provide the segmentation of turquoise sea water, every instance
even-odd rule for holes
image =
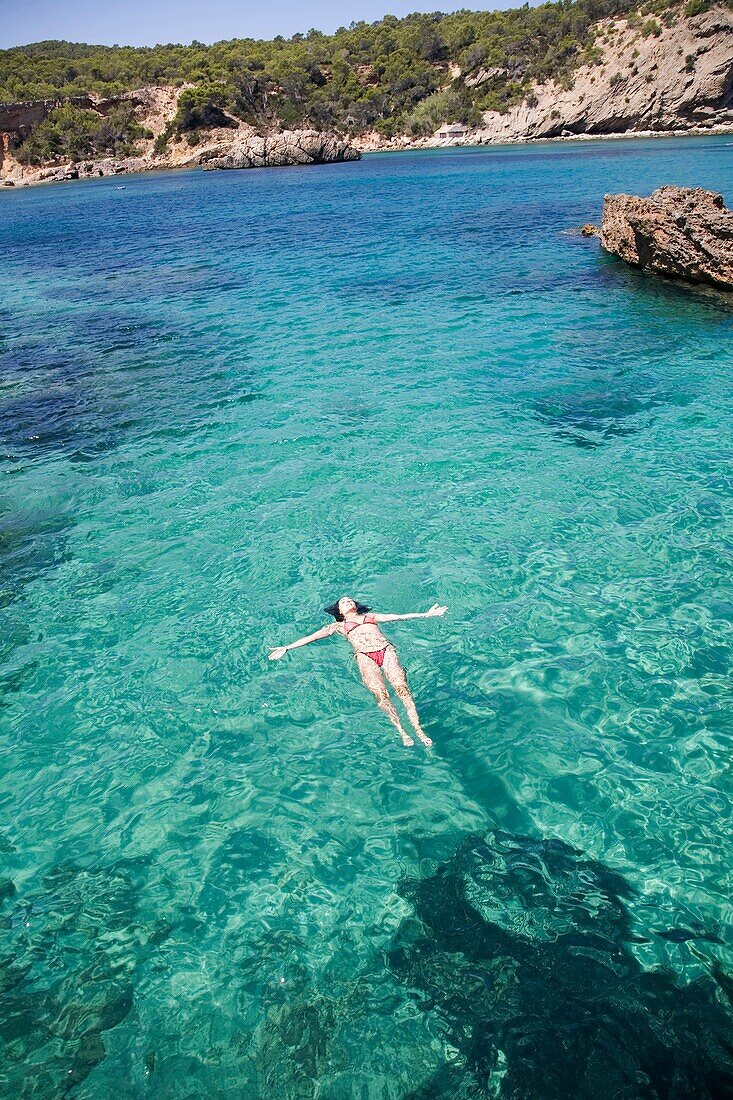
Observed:
[[[575,229],[599,216],[604,191],[644,193],[665,182],[713,187],[733,199],[733,144],[715,137],[372,156],[345,166],[251,172],[159,174],[0,195],[0,294],[0,1094],[16,1097],[153,1098],[713,1097],[732,1095],[731,764],[733,705],[733,299],[644,276],[603,255]],[[346,592],[383,611],[406,612],[446,602],[447,617],[390,626],[434,749],[405,749],[361,685],[349,646],[334,638],[268,663],[267,648],[319,628],[324,606]]]

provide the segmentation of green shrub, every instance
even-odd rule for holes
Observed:
[[[400,132],[401,127],[398,127],[397,120],[393,118],[377,119],[373,127],[379,135],[386,139],[390,139]]]
[[[69,105],[52,110],[42,122],[35,126],[17,151],[17,159],[24,164],[37,165],[56,160],[75,160],[103,156],[127,156],[136,154],[135,140],[150,133],[135,120],[133,105],[124,103],[112,110],[105,116],[95,111],[82,109]]]
[[[420,102],[410,114],[406,121],[407,130],[415,136],[428,135],[435,132],[443,122],[451,122],[464,121],[464,117],[468,105],[462,96],[451,90],[447,90],[434,93]]]
[[[237,124],[225,114],[223,109],[229,100],[224,85],[204,84],[184,91],[179,96],[177,110],[172,122],[172,128],[178,135],[203,128],[222,127],[232,127],[236,128]]]

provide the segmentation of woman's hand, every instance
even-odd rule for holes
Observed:
[[[443,616],[447,611],[447,606],[435,604],[424,614],[428,617]]]
[[[280,659],[285,655],[287,651],[287,647],[283,646],[272,648],[268,656],[268,660],[276,660]]]

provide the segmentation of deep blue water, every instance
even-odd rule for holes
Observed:
[[[576,230],[599,217],[604,192],[646,193],[665,182],[712,187],[733,201],[733,143],[722,137],[567,144],[370,156],[358,163],[318,168],[142,176],[0,193],[0,1043],[0,1092],[12,1097],[417,1098],[715,1097],[732,1095],[731,766],[733,715],[733,299],[628,270]],[[360,682],[348,645],[331,638],[268,663],[266,650],[324,625],[323,606],[345,593],[399,614],[447,603],[447,617],[385,627],[398,649],[434,750],[405,749]]]

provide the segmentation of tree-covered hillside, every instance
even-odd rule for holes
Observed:
[[[109,96],[147,84],[193,84],[198,87],[187,118],[176,120],[179,131],[198,127],[196,112],[203,119],[219,108],[258,127],[310,125],[356,133],[372,126],[386,136],[399,131],[427,133],[446,117],[475,123],[485,109],[503,110],[529,94],[533,82],[551,78],[566,82],[575,66],[595,59],[593,24],[602,17],[627,13],[639,7],[630,0],[560,0],[533,8],[526,6],[510,11],[414,14],[400,20],[390,15],[373,24],[357,23],[328,36],[316,31],[268,41],[238,39],[215,44],[165,45],[147,48],[89,46],[64,42],[46,42],[0,51],[0,103],[92,93]],[[640,17],[642,33],[654,33],[658,19],[668,21],[684,10],[687,15],[704,9],[709,0],[688,0],[685,8],[668,0],[646,0]]]

